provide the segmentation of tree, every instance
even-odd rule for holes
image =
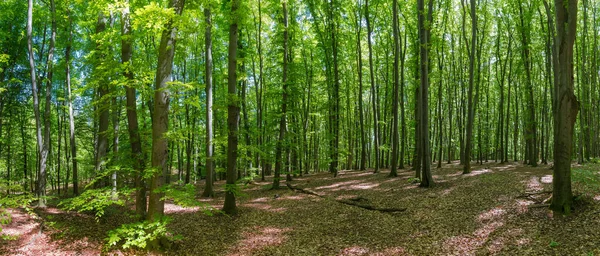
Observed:
[[[214,197],[213,184],[214,177],[213,148],[213,99],[212,76],[213,65],[212,62],[212,40],[211,31],[212,27],[211,16],[211,12],[209,7],[204,7],[205,27],[205,79],[206,85],[205,89],[206,95],[206,158],[206,181],[204,190],[202,195],[205,197]]]
[[[98,126],[96,146],[95,165],[95,175],[101,177],[103,176],[102,173],[105,169],[106,161],[106,155],[108,151],[108,140],[109,118],[110,101],[109,100],[109,84],[108,77],[105,76],[102,65],[105,64],[101,62],[96,64],[96,74],[99,78],[97,108],[99,112],[98,121]],[[98,17],[95,29],[96,36],[101,36],[105,31],[108,20],[103,11],[99,11]],[[97,40],[95,45],[98,56],[95,56],[102,61],[106,58],[107,51],[106,47],[109,44],[103,40]],[[96,186],[103,186],[107,185],[103,177],[101,181],[96,180],[96,182],[101,182]]]
[[[554,153],[553,186],[552,201],[550,207],[553,211],[566,214],[570,213],[573,203],[573,199],[571,185],[571,162],[572,156],[574,127],[577,117],[579,107],[579,103],[574,93],[573,64],[573,47],[577,32],[577,0],[554,0],[554,10],[556,34],[554,41],[553,58],[554,56],[554,75],[553,110],[554,132]]]
[[[168,155],[168,140],[165,135],[168,130],[169,112],[169,92],[167,88],[167,83],[170,82],[177,37],[177,28],[174,24],[174,20],[172,18],[167,24],[162,33],[159,50],[158,63],[156,71],[154,98],[154,111],[152,121],[152,177],[150,180],[150,192],[148,208],[147,220],[152,221],[159,219],[164,214],[164,203],[163,199],[164,193],[157,191],[163,185],[165,177],[167,174],[166,163]],[[174,9],[176,15],[181,15],[186,0],[170,0],[169,8]]]
[[[126,80],[126,103],[127,109],[126,113],[128,122],[128,133],[129,133],[133,162],[133,168],[136,172],[135,176],[136,200],[136,212],[141,218],[145,217],[147,204],[146,199],[146,187],[143,176],[145,165],[145,158],[142,150],[142,146],[138,122],[136,98],[136,91],[134,83],[134,74],[132,68],[133,42],[130,15],[129,0],[125,0],[122,12],[122,22],[121,31],[122,35],[121,52],[121,61],[125,68],[123,74]]]
[[[276,155],[276,161],[275,170],[272,189],[279,189],[280,185],[280,176],[282,169],[282,152],[286,143],[286,138],[285,136],[287,128],[286,125],[287,106],[288,96],[288,36],[288,13],[287,4],[285,1],[282,3],[283,17],[283,51],[282,86],[282,92],[281,115],[279,127],[279,137],[277,142]]]
[[[379,149],[378,126],[377,98],[375,84],[373,61],[372,38],[372,30],[371,23],[369,17],[369,0],[365,0],[365,16],[367,27],[367,37],[369,56],[369,66],[371,89],[371,97],[373,112],[373,130],[374,128],[373,136],[374,142],[375,162],[375,167],[374,172],[377,173],[379,172]]]
[[[236,176],[238,140],[239,120],[240,110],[239,103],[236,98],[237,96],[237,57],[238,25],[241,15],[237,12],[240,5],[240,0],[231,0],[231,19],[229,29],[228,60],[228,95],[227,99],[228,109],[227,128],[228,126],[227,161],[227,165],[226,192],[223,210],[226,214],[234,215],[237,214],[236,198]]]
[[[467,104],[468,112],[468,117],[466,135],[466,142],[464,156],[465,160],[464,163],[463,174],[467,174],[471,172],[471,158],[472,140],[473,134],[474,114],[475,110],[473,96],[474,73],[475,71],[475,55],[477,40],[477,18],[475,0],[470,0],[471,31],[471,43],[469,51],[469,77],[468,100]],[[464,39],[466,43],[466,35],[464,35],[465,39]],[[467,48],[469,47],[468,42],[467,44]]]
[[[398,93],[399,89],[399,61],[401,49],[399,48],[401,47],[399,39],[400,37],[399,33],[398,8],[398,0],[393,0],[393,27],[394,49],[394,67],[393,72],[394,76],[393,95],[392,118],[393,121],[392,126],[392,151],[391,168],[389,176],[392,177],[397,177],[397,166],[399,150],[398,121],[398,105],[399,97]]]
[[[68,24],[69,32],[69,36],[67,40],[67,45],[65,51],[65,65],[66,81],[68,101],[69,123],[69,137],[71,153],[72,167],[72,172],[73,174],[72,179],[73,191],[73,195],[79,195],[78,184],[78,174],[77,151],[77,147],[75,139],[75,126],[73,108],[73,101],[71,83],[71,74],[70,70],[71,64],[71,50],[72,46],[73,30],[71,17],[70,12],[70,7],[67,7],[66,13],[68,18],[69,26]]]
[[[420,116],[419,122],[419,147],[420,151],[418,155],[421,168],[421,181],[420,186],[425,187],[430,187],[434,186],[434,182],[432,176],[430,168],[431,163],[429,129],[428,116],[429,112],[428,101],[428,95],[429,79],[428,75],[429,71],[429,54],[428,49],[430,29],[425,25],[426,19],[427,19],[431,25],[432,18],[433,0],[429,0],[428,12],[425,12],[424,0],[418,0],[418,11],[420,54],[420,77],[419,100],[416,107],[420,110],[418,112]]]

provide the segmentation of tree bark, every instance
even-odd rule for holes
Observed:
[[[465,157],[463,172],[463,174],[467,174],[471,172],[471,153],[473,132],[474,114],[473,88],[474,80],[474,71],[475,55],[477,39],[477,18],[476,11],[475,0],[470,0],[470,5],[471,11],[470,13],[472,22],[471,35],[471,43],[469,53],[469,78],[468,101],[468,116],[466,136],[466,141],[464,157]],[[467,45],[468,48],[468,42]]]
[[[556,58],[554,72],[555,76],[554,83],[553,103],[554,135],[554,154],[553,185],[552,202],[550,207],[553,211],[566,214],[570,213],[572,206],[573,200],[571,184],[572,137],[579,107],[579,103],[574,94],[573,67],[573,47],[576,36],[577,22],[577,0],[554,0],[556,35],[554,41],[554,57]]]
[[[283,48],[282,89],[282,93],[281,114],[279,128],[279,135],[276,147],[276,159],[275,170],[272,189],[279,189],[280,185],[280,175],[283,168],[282,163],[282,153],[284,150],[285,140],[286,140],[285,136],[287,128],[286,125],[287,103],[288,93],[287,95],[288,85],[288,39],[288,13],[286,1],[282,3],[283,17],[283,24],[284,28],[283,35]]]
[[[393,27],[394,49],[394,55],[393,74],[394,78],[393,85],[393,92],[392,115],[392,153],[391,160],[390,177],[397,177],[397,167],[399,146],[398,121],[399,81],[399,60],[401,49],[400,50],[401,45],[399,40],[400,36],[399,34],[398,7],[398,0],[393,0]]]
[[[75,196],[79,194],[78,183],[78,172],[77,151],[77,147],[75,139],[75,129],[73,107],[73,100],[71,84],[71,76],[70,71],[71,61],[70,63],[72,43],[73,33],[72,20],[70,14],[70,9],[67,9],[67,15],[69,23],[69,34],[68,41],[65,52],[65,59],[66,65],[65,65],[67,92],[68,90],[69,111],[69,135],[71,155],[72,167],[72,177],[73,195]]]
[[[425,187],[431,187],[435,186],[432,176],[430,168],[431,163],[429,129],[429,112],[428,95],[429,79],[428,75],[429,69],[429,56],[428,49],[430,29],[425,26],[426,18],[430,25],[432,21],[433,4],[433,0],[429,0],[427,16],[425,16],[425,11],[424,0],[418,0],[419,26],[420,50],[420,81],[419,100],[418,105],[420,118],[419,133],[420,147],[419,160],[421,164],[421,181],[420,186]]]
[[[205,80],[206,84],[205,88],[206,98],[206,135],[206,174],[205,187],[202,196],[205,197],[213,197],[214,195],[213,185],[214,177],[214,172],[213,151],[214,150],[213,143],[213,99],[212,64],[212,37],[211,32],[212,26],[211,15],[211,11],[208,7],[204,9],[205,23]]]
[[[379,149],[378,122],[377,101],[377,97],[375,88],[374,67],[373,61],[372,38],[372,29],[369,17],[369,0],[365,0],[365,18],[367,26],[367,38],[369,53],[369,68],[370,76],[371,92],[371,96],[373,115],[373,125],[374,133],[373,131],[374,147],[373,151],[375,155],[374,168],[374,172],[377,173],[379,172]]]
[[[167,89],[167,83],[171,81],[171,75],[176,44],[177,27],[173,23],[171,19],[162,33],[157,66],[154,96],[154,110],[152,122],[152,161],[153,174],[150,183],[150,193],[148,209],[147,220],[154,221],[160,218],[164,213],[164,202],[162,199],[164,193],[155,191],[163,185],[165,175],[167,174],[166,163],[168,155],[168,141],[164,134],[168,132],[169,104],[169,92]],[[169,7],[174,9],[176,15],[181,15],[186,0],[171,0]]]
[[[236,190],[237,188],[235,183],[236,179],[237,155],[238,140],[239,120],[239,116],[240,110],[239,103],[236,99],[237,93],[237,52],[238,30],[238,25],[241,15],[238,14],[238,9],[240,5],[240,0],[231,0],[231,22],[229,28],[228,63],[228,116],[227,120],[228,132],[227,161],[226,193],[223,211],[227,214],[233,215],[237,214],[236,198]]]

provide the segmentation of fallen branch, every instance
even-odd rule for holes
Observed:
[[[551,205],[549,204],[536,204],[528,206],[528,208],[547,208]]]
[[[536,192],[524,193],[518,197],[529,196],[544,194],[550,194],[553,192],[551,191],[538,191],[540,192]]]
[[[407,208],[381,208],[366,204],[362,204],[358,201],[363,201],[361,197],[353,199],[347,200],[341,200],[324,196],[317,193],[308,189],[298,188],[300,187],[295,187],[288,183],[285,184],[289,189],[303,193],[308,194],[335,201],[342,204],[358,207],[363,209],[382,212],[389,213],[399,212],[403,212],[407,210]]]

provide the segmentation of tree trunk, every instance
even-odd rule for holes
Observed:
[[[358,107],[360,127],[360,141],[361,145],[360,150],[360,159],[359,170],[366,170],[366,143],[364,124],[364,119],[363,94],[363,90],[362,55],[361,38],[362,18],[361,11],[359,5],[356,15],[356,33],[357,55],[357,64],[358,82],[359,84],[357,102],[358,100]]]
[[[154,116],[152,120],[152,160],[153,174],[150,183],[150,193],[148,209],[147,220],[154,221],[160,218],[164,213],[164,202],[162,199],[164,193],[155,191],[163,185],[165,175],[167,174],[166,163],[168,155],[168,141],[164,134],[168,132],[169,102],[169,92],[166,85],[171,81],[171,73],[173,66],[173,60],[176,44],[177,27],[173,23],[171,19],[162,33],[157,66],[154,96]],[[181,15],[186,0],[172,0],[169,6],[174,9],[177,15]]]
[[[399,60],[401,49],[400,50],[401,45],[399,41],[400,35],[399,35],[398,12],[398,0],[393,0],[393,27],[394,49],[394,55],[393,74],[394,78],[393,89],[392,117],[392,146],[391,167],[389,177],[397,177],[397,166],[399,149],[398,122],[398,105],[399,97],[398,93],[399,89]]]
[[[339,153],[339,143],[340,135],[339,137],[340,123],[340,112],[339,108],[340,104],[339,90],[340,86],[339,69],[338,57],[337,30],[337,25],[335,17],[337,13],[335,0],[330,1],[330,8],[329,12],[330,18],[330,26],[332,50],[333,60],[334,78],[332,92],[332,100],[334,101],[332,105],[332,111],[330,112],[330,116],[332,128],[332,138],[330,138],[331,145],[330,148],[331,160],[329,170],[336,178],[338,173]]]
[[[213,197],[214,195],[213,185],[214,177],[214,172],[213,149],[214,151],[213,142],[213,91],[212,72],[213,68],[212,57],[212,41],[211,28],[212,30],[211,11],[208,7],[204,9],[205,23],[205,77],[206,85],[205,89],[206,97],[206,139],[206,174],[205,187],[202,196],[205,197]]]
[[[69,22],[69,34],[68,41],[65,52],[65,59],[66,65],[65,69],[66,75],[66,83],[68,92],[69,110],[69,135],[71,155],[72,167],[72,177],[73,195],[75,196],[79,194],[78,185],[78,174],[77,151],[77,147],[75,139],[75,128],[74,121],[73,104],[73,100],[71,84],[70,65],[71,52],[73,33],[72,20],[70,14],[70,9],[67,9],[67,15]]]
[[[143,175],[145,164],[145,157],[143,153],[141,139],[139,129],[137,113],[136,96],[136,90],[133,84],[129,84],[126,88],[126,112],[128,123],[128,129],[133,161],[133,168],[135,171],[134,181],[136,190],[135,197],[136,201],[136,213],[140,218],[145,219],[147,202],[146,195],[146,187]],[[124,71],[124,75],[128,83],[133,83],[134,75],[131,69],[133,49],[133,43],[129,5],[129,0],[126,0],[124,8],[122,10],[122,24],[121,31],[122,33],[121,58],[122,63],[127,66]]]
[[[433,0],[429,0],[429,4],[426,18],[425,11],[424,0],[418,0],[419,26],[420,50],[420,80],[419,101],[417,105],[419,109],[420,120],[419,133],[420,146],[419,161],[421,164],[421,182],[420,186],[425,187],[431,187],[435,186],[430,169],[431,162],[429,132],[429,118],[428,95],[429,79],[428,75],[429,69],[429,56],[428,49],[430,29],[424,25],[428,21],[430,25],[432,21],[433,5]]]
[[[236,179],[237,156],[239,121],[239,114],[240,110],[239,103],[233,100],[237,94],[237,52],[238,30],[238,25],[241,15],[238,14],[238,9],[240,5],[240,0],[231,0],[231,22],[229,28],[228,63],[228,116],[227,120],[228,130],[227,161],[227,171],[225,199],[223,210],[226,214],[234,215],[237,213],[236,200],[236,192],[237,188],[235,183]]]
[[[108,148],[108,139],[109,117],[110,104],[108,83],[102,75],[98,74],[102,78],[99,78],[100,84],[98,88],[98,100],[97,98],[99,115],[97,139],[96,141],[97,151],[95,159],[95,175],[100,177],[105,168],[105,160]],[[107,19],[102,12],[99,11],[95,34],[100,34],[104,32],[106,28]],[[101,60],[106,57],[104,46],[97,42],[96,49],[99,52],[97,57]],[[102,179],[98,185],[102,187],[108,185],[103,181],[106,179]],[[97,65],[103,65],[98,63]]]
[[[474,71],[475,55],[477,39],[477,18],[476,11],[475,0],[470,0],[470,5],[471,11],[470,13],[472,21],[471,36],[471,43],[469,53],[469,78],[468,101],[468,116],[466,136],[466,140],[465,151],[464,155],[465,159],[464,163],[463,174],[467,174],[471,172],[470,161],[471,163],[471,153],[473,132],[474,114],[473,88],[474,80]]]
[[[570,213],[572,207],[573,201],[571,186],[571,176],[572,142],[574,127],[576,121],[579,104],[574,94],[573,67],[573,45],[576,37],[577,19],[577,0],[554,0],[556,34],[554,42],[554,49],[555,65],[554,72],[555,76],[554,83],[553,103],[554,133],[554,153],[553,186],[552,202],[550,207],[553,211],[566,214]]]
[[[374,148],[373,150],[375,155],[374,168],[374,172],[377,173],[379,172],[379,147],[378,124],[377,101],[377,97],[375,88],[374,69],[373,59],[372,40],[372,28],[370,23],[369,14],[369,0],[365,0],[365,16],[367,27],[367,37],[369,53],[369,69],[370,75],[371,93],[371,97],[373,113],[373,130]]]
[[[283,37],[283,47],[282,90],[281,116],[280,120],[279,129],[279,135],[276,148],[276,159],[275,170],[272,189],[279,189],[280,185],[280,175],[283,168],[282,161],[282,152],[285,152],[284,147],[286,138],[285,137],[287,126],[286,128],[287,101],[288,93],[287,95],[288,85],[288,62],[287,64],[288,56],[288,12],[286,2],[282,2],[283,18],[283,24],[284,28]]]

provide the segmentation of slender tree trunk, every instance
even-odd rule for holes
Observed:
[[[213,197],[214,195],[213,185],[214,177],[214,169],[215,165],[213,159],[213,152],[214,148],[213,143],[213,89],[212,72],[213,68],[212,57],[212,35],[211,30],[212,28],[211,11],[208,7],[204,9],[205,23],[205,79],[206,85],[205,89],[206,97],[206,139],[206,174],[205,187],[202,196],[205,197]]]
[[[399,60],[401,49],[399,30],[398,11],[398,0],[393,0],[393,27],[394,49],[394,61],[393,74],[394,78],[393,89],[392,122],[392,146],[391,167],[389,177],[397,177],[397,166],[399,150],[398,121],[398,105],[399,97],[398,93],[399,89]]]
[[[365,0],[365,16],[367,27],[367,38],[369,53],[369,69],[370,75],[371,93],[371,97],[373,112],[373,130],[374,148],[373,150],[375,155],[374,168],[374,172],[377,173],[379,172],[379,140],[377,104],[377,97],[375,88],[374,67],[373,60],[372,39],[372,28],[370,23],[369,6],[369,0]]]
[[[430,0],[426,17],[424,0],[418,0],[419,25],[420,51],[420,80],[419,101],[417,105],[419,109],[420,121],[419,131],[420,149],[421,175],[422,177],[420,186],[425,187],[431,187],[435,186],[430,169],[431,162],[429,132],[429,119],[428,96],[429,79],[428,75],[429,69],[429,56],[428,49],[430,29],[425,26],[426,18],[430,25],[432,21],[433,5],[433,0]]]
[[[288,93],[287,95],[288,85],[288,39],[289,38],[288,31],[288,13],[286,1],[282,3],[283,17],[283,47],[282,90],[281,116],[280,120],[279,129],[279,135],[276,148],[276,159],[275,170],[272,189],[279,189],[280,185],[280,175],[283,168],[282,152],[287,150],[283,148],[286,143],[286,137],[285,137],[287,129],[286,125],[287,103]]]
[[[100,177],[105,168],[105,160],[108,149],[108,138],[109,120],[110,100],[108,99],[109,95],[108,81],[103,76],[100,80],[100,84],[98,88],[98,109],[99,113],[98,130],[96,143],[97,151],[95,159],[95,175]],[[107,19],[102,12],[99,11],[95,34],[102,34],[106,29]],[[99,52],[97,57],[101,60],[106,57],[105,46],[101,43],[97,42],[96,49]],[[103,181],[106,179],[102,179],[98,185],[102,187],[108,185]],[[103,65],[98,63],[97,65]]]
[[[67,11],[67,15],[69,23],[69,32],[68,41],[65,52],[65,62],[66,82],[68,94],[69,107],[69,135],[71,155],[72,167],[72,177],[73,195],[75,196],[79,194],[78,185],[78,174],[77,151],[77,147],[75,139],[75,127],[74,122],[73,103],[73,99],[71,85],[70,63],[72,43],[73,33],[72,20],[70,14],[70,10],[68,7]]]
[[[463,174],[467,174],[471,172],[471,153],[473,132],[474,114],[475,111],[474,106],[473,95],[474,73],[475,54],[477,41],[477,18],[476,11],[475,0],[470,0],[470,5],[471,11],[470,13],[472,22],[471,35],[471,43],[469,53],[469,78],[468,103],[468,116],[466,136],[465,154],[464,152],[465,159],[464,163]]]
[[[121,60],[124,65],[127,65],[123,73],[129,85],[125,87],[126,93],[126,112],[128,123],[128,130],[132,156],[133,160],[133,168],[135,172],[134,180],[136,192],[135,195],[136,214],[141,218],[145,218],[147,205],[145,181],[143,175],[145,164],[145,157],[143,152],[138,122],[136,98],[136,90],[133,84],[134,75],[131,69],[132,64],[133,42],[130,17],[129,0],[126,0],[124,8],[122,10],[122,23],[121,32],[123,36],[121,46]]]
[[[171,73],[173,66],[173,60],[176,44],[177,27],[173,23],[171,19],[162,34],[157,65],[155,90],[154,93],[154,116],[152,120],[152,166],[154,172],[150,181],[150,193],[148,209],[147,220],[154,221],[162,217],[164,213],[164,202],[162,199],[164,193],[155,190],[163,185],[165,175],[167,174],[166,163],[168,156],[168,141],[164,134],[168,132],[169,102],[169,92],[167,89],[167,83],[171,81]],[[169,6],[174,8],[176,14],[181,15],[186,0],[172,0]]]
[[[339,110],[340,102],[339,92],[340,84],[339,71],[338,54],[337,31],[337,23],[335,17],[337,13],[337,3],[333,0],[330,3],[329,16],[330,14],[330,23],[331,41],[332,47],[334,80],[332,84],[333,85],[332,92],[332,98],[333,102],[330,114],[332,132],[331,145],[330,147],[331,161],[329,166],[329,170],[336,178],[338,173],[339,155],[339,144],[340,136],[339,132],[340,128],[340,108]]]
[[[223,210],[226,214],[234,215],[237,213],[236,200],[236,184],[237,154],[238,142],[239,116],[240,108],[237,102],[232,100],[237,94],[237,52],[238,30],[238,25],[241,15],[237,13],[240,5],[240,0],[231,0],[231,22],[229,28],[228,63],[228,99],[228,119],[227,117],[228,133],[227,162],[226,195]]]
[[[366,170],[366,143],[364,123],[364,119],[363,94],[363,88],[362,57],[361,36],[362,24],[361,6],[359,5],[356,12],[356,32],[357,62],[358,84],[359,84],[357,102],[358,100],[358,105],[360,132],[360,159],[359,170]]]
[[[531,76],[531,63],[529,47],[529,28],[527,24],[530,23],[524,21],[523,5],[519,2],[519,7],[521,27],[522,53],[526,77],[526,79],[527,110],[527,116],[525,134],[528,155],[526,159],[531,166],[537,166],[537,158],[536,135],[536,130],[535,110],[532,79]]]
[[[400,61],[400,113],[401,131],[400,150],[399,169],[404,169],[406,142],[406,136],[407,132],[406,129],[405,106],[405,85],[404,81],[405,79],[405,75],[404,71],[406,54],[407,46],[407,32],[404,35],[404,46],[401,52]]]

